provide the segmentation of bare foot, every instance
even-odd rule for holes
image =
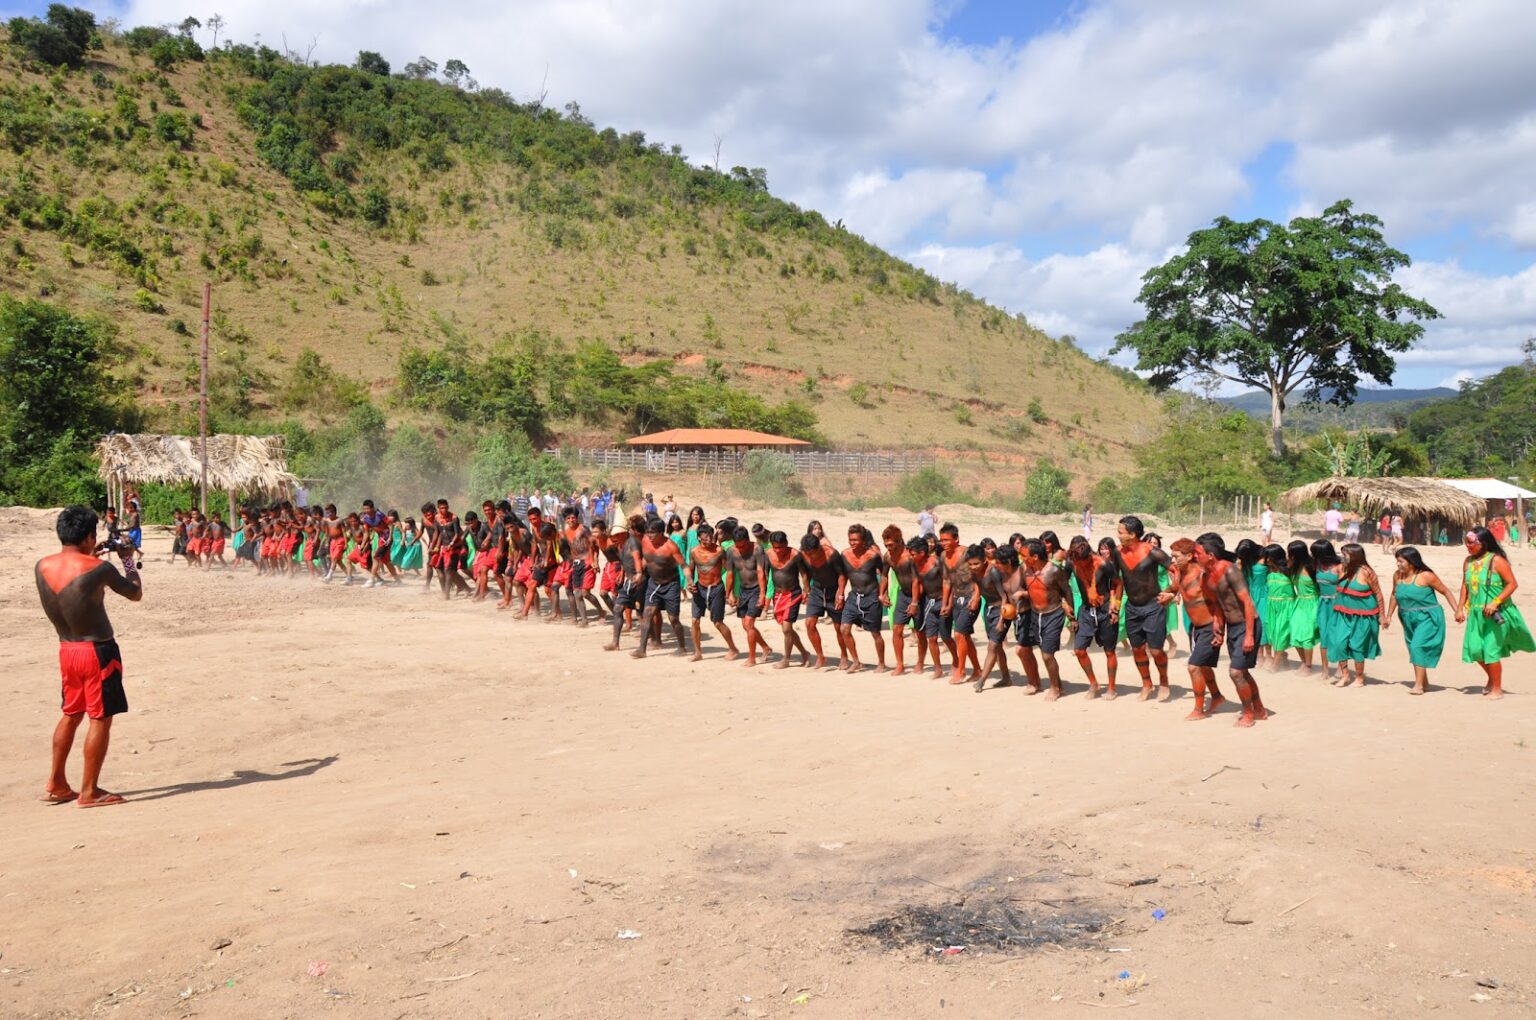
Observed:
[[[1119,695],[1115,687],[1109,687],[1105,693],[1104,700],[1109,701],[1115,700]]]
[[[773,664],[773,668],[782,670],[788,667],[790,663],[788,657],[782,657],[781,659]]]
[[[646,657],[646,653],[642,650],[637,648],[630,653],[631,657],[639,659]]]
[[[1502,689],[1485,691],[1485,692],[1482,696],[1489,700],[1501,700],[1504,695]]]
[[[1234,723],[1234,727],[1247,728],[1251,728],[1254,724],[1255,720],[1252,713],[1245,710]]]
[[[1053,702],[1057,700],[1061,697],[1061,691],[1054,687],[1047,691],[1044,700],[1049,702]]]
[[[740,656],[738,650],[733,647],[729,649],[723,659],[728,662],[733,661]]]
[[[1160,703],[1167,703],[1171,698],[1171,688],[1166,685],[1162,685],[1158,688],[1158,692],[1156,700]]]
[[[949,676],[949,682],[952,686],[967,683],[969,679],[963,671],[957,670]]]
[[[1218,708],[1226,703],[1226,699],[1219,695],[1213,695],[1210,700],[1206,713],[1210,715],[1214,714]]]
[[[758,664],[755,656],[749,655],[746,662],[742,664],[744,668],[755,668]]]
[[[819,669],[824,669],[827,665],[826,660],[824,655],[818,655],[815,661],[814,668]]]
[[[1096,684],[1090,686],[1090,689],[1085,696],[1086,700],[1094,700],[1100,698],[1100,688]]]
[[[1185,717],[1185,721],[1199,721],[1209,718],[1208,714],[1198,705]]]
[[[904,665],[898,667],[892,671],[892,677],[898,677],[903,676],[907,674],[907,670]]]
[[[1410,695],[1424,695],[1427,689],[1425,686],[1417,684],[1409,691]]]
[[[1041,693],[1041,686],[1037,683],[1025,683],[1024,695],[1029,696],[1033,696]]]
[[[690,660],[692,662],[702,661],[702,653],[696,650]]]
[[[1153,696],[1153,688],[1149,685],[1143,687],[1139,695],[1137,700],[1143,702],[1150,700]]]
[[[1330,685],[1337,687],[1342,687],[1347,685],[1348,681],[1348,677],[1342,674],[1330,682]]]
[[[89,808],[122,804],[127,803],[126,799],[116,794],[110,793],[103,790],[98,790],[96,796],[89,800],[81,797],[78,802],[80,808]]]
[[[1365,679],[1363,675],[1347,686],[1354,688],[1363,688],[1366,684]]]
[[[615,651],[619,649],[619,644],[610,642],[602,646],[604,651]]]

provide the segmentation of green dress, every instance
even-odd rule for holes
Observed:
[[[1171,635],[1179,629],[1180,621],[1180,605],[1177,598],[1166,607],[1166,630]],[[1169,578],[1169,572],[1165,567],[1159,566],[1158,573],[1160,590],[1167,590]]]
[[[1336,661],[1373,659],[1380,656],[1379,633],[1380,605],[1370,588],[1356,577],[1338,586],[1334,605],[1338,642]]]
[[[1292,628],[1296,597],[1295,587],[1291,577],[1284,572],[1267,572],[1266,583],[1266,604],[1263,620],[1264,642],[1278,653],[1293,646]]]
[[[1291,648],[1310,650],[1319,644],[1318,625],[1318,606],[1320,595],[1319,583],[1303,569],[1295,578],[1296,598],[1291,623]]]
[[[403,570],[420,570],[423,562],[423,550],[420,532],[412,532],[409,540],[403,540],[401,549],[395,560],[397,567]]]
[[[1245,580],[1249,589],[1251,598],[1255,605],[1256,617],[1261,627],[1267,628],[1267,619],[1266,615],[1268,594],[1267,587],[1268,568],[1262,564],[1255,564],[1251,570],[1245,571]],[[1269,634],[1265,628],[1261,635],[1259,643],[1263,645],[1269,645]]]
[[[1395,584],[1394,591],[1404,638],[1412,665],[1433,669],[1439,664],[1446,638],[1446,623],[1444,611],[1433,588],[1400,581]]]
[[[1318,570],[1316,579],[1319,591],[1317,610],[1317,633],[1318,641],[1329,659],[1334,659],[1338,645],[1333,607],[1338,580],[1338,574],[1330,569]]]
[[[1503,625],[1483,614],[1483,607],[1500,594],[1504,587],[1503,579],[1492,568],[1492,554],[1485,554],[1467,567],[1468,615],[1463,641],[1462,658],[1464,662],[1490,663],[1499,661],[1517,651],[1536,651],[1536,643],[1518,608],[1506,601],[1501,607]]]

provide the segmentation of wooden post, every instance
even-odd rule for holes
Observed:
[[[200,492],[200,508],[205,517],[207,512],[208,460],[207,442],[208,434],[209,330],[211,304],[211,282],[205,282],[203,292],[200,369],[200,451],[201,469]]]
[[[1202,494],[1200,501],[1200,527],[1203,531],[1205,523],[1205,496]]]

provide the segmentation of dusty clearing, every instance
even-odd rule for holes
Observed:
[[[1459,662],[1459,627],[1429,697],[1411,698],[1400,636],[1388,631],[1368,689],[1341,691],[1295,673],[1259,676],[1276,718],[1244,733],[1226,716],[1191,724],[1183,655],[1172,666],[1180,697],[1170,704],[1085,702],[1075,662],[1063,665],[1073,694],[1054,706],[1009,690],[979,694],[923,678],[744,669],[710,658],[694,666],[661,654],[641,663],[600,651],[601,633],[512,621],[490,608],[423,598],[418,587],[369,592],[167,566],[165,539],[152,542],[145,602],[113,605],[133,710],[119,720],[104,782],[133,803],[101,812],[37,805],[57,703],[55,645],[32,590],[31,561],[51,549],[51,514],[0,510],[0,666],[10,705],[0,722],[5,826],[0,827],[0,1013],[7,1017],[1100,1016],[1103,1008],[1140,1006],[1130,1016],[1505,1015],[1529,1012],[1536,952],[1536,816],[1532,810],[1536,658],[1515,660],[1502,704],[1474,696],[1481,674]],[[977,933],[951,956],[848,935],[854,927],[885,933],[931,922]],[[955,515],[967,537],[1014,530],[992,514]],[[1517,553],[1516,571],[1536,585],[1536,556]],[[788,529],[808,513],[751,515]],[[1454,552],[1432,552],[1430,563],[1454,578]]]

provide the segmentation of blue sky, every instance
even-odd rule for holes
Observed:
[[[1242,5],[1193,0],[779,0],[516,0],[448,5],[412,0],[220,0],[195,15],[224,14],[228,37],[315,49],[316,59],[349,61],[360,48],[377,49],[398,66],[418,55],[465,60],[479,82],[530,97],[544,85],[559,104],[575,99],[593,120],[673,143],[704,163],[719,140],[723,165],[766,166],[774,192],[844,222],[871,240],[1098,354],[1137,316],[1138,277],[1216,215],[1284,220],[1347,197],[1385,220],[1388,240],[1415,260],[1398,280],[1446,314],[1400,362],[1399,386],[1429,386],[1487,373],[1519,360],[1521,341],[1536,333],[1536,21],[1530,0],[1247,0]],[[184,0],[122,0],[88,5],[129,25],[175,22],[190,12]],[[26,14],[46,7],[11,4]]]

